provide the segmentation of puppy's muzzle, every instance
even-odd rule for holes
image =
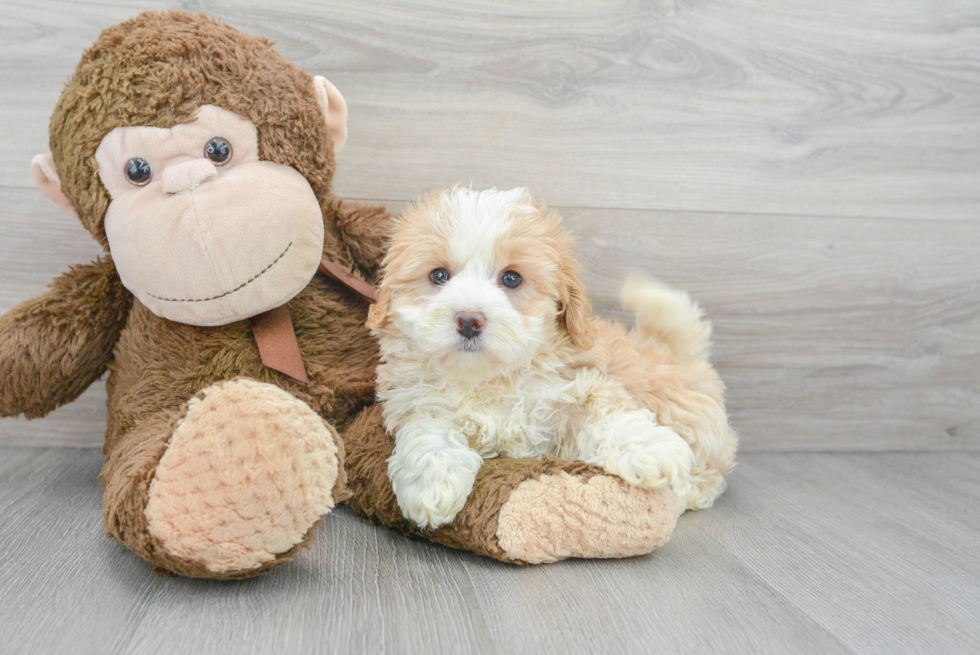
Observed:
[[[458,333],[467,339],[473,339],[479,336],[483,327],[486,323],[486,318],[484,314],[479,312],[457,312],[455,318]]]

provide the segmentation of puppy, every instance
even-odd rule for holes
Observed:
[[[625,307],[636,314],[636,328],[629,332],[620,325],[595,318],[573,255],[573,239],[562,231],[558,215],[536,206],[527,189],[476,191],[460,187],[426,196],[397,220],[376,303],[371,309],[367,325],[380,342],[382,362],[378,369],[378,398],[383,404],[384,421],[396,444],[387,468],[402,514],[422,528],[434,528],[452,521],[464,505],[484,458],[553,456],[590,462],[634,485],[653,489],[670,485],[683,509],[708,507],[724,487],[724,475],[733,465],[736,437],[729,428],[723,402],[723,383],[706,360],[710,328],[688,296],[648,281],[630,280],[622,293]]]

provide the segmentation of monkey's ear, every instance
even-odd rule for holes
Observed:
[[[332,83],[322,76],[314,76],[314,87],[317,100],[325,119],[334,148],[334,154],[338,153],[345,145],[347,138],[347,105],[341,93]]]
[[[31,161],[31,171],[33,180],[38,188],[54,205],[73,216],[77,216],[74,207],[62,190],[59,176],[53,158],[50,154],[38,154]]]

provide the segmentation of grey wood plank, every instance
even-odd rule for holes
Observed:
[[[267,2],[184,1],[179,6],[220,16],[238,27],[278,39],[280,50],[303,68],[330,76],[347,96],[351,109],[351,140],[340,161],[337,188],[343,195],[407,200],[428,189],[472,180],[479,186],[528,185],[555,205],[785,214],[977,219],[980,189],[980,55],[974,46],[980,33],[980,5],[970,0],[837,2],[818,11],[806,0],[743,3],[728,0],[632,2],[444,2]],[[0,88],[1,184],[28,186],[27,162],[46,146],[46,122],[62,83],[99,30],[138,11],[124,0],[94,3],[47,0],[34,3],[0,2]],[[170,8],[173,3],[150,0],[138,8]]]
[[[517,571],[480,570],[471,573],[478,581],[480,612],[486,614],[493,625],[523,626],[508,633],[507,652],[705,653],[841,653],[850,651],[839,638],[787,601],[719,544],[702,541],[700,535],[682,537],[680,531],[660,553],[640,560],[572,561],[551,567]]]
[[[608,651],[641,652],[841,652],[876,653],[927,652],[970,653],[980,646],[980,569],[976,568],[980,460],[977,455],[933,454],[796,454],[748,454],[741,457],[729,489],[714,508],[682,516],[674,538],[654,557],[658,565],[646,569],[639,561],[565,563],[555,570],[536,569],[517,581],[497,572],[481,574],[481,594],[492,622],[506,625],[549,608],[542,620],[553,633],[568,629],[558,622],[572,622],[586,643],[599,643],[610,634],[618,635]],[[542,632],[523,631],[516,636],[515,650],[530,652],[550,641]],[[535,594],[521,593],[525,576],[535,577]]]
[[[975,652],[980,646],[980,571],[976,566],[980,525],[980,453],[840,454],[751,454],[742,456],[728,491],[712,509],[683,516],[671,542],[652,556],[615,561],[576,561],[538,567],[514,567],[402,537],[340,509],[327,517],[312,548],[264,579],[230,583],[159,577],[115,542],[101,539],[101,498],[96,479],[102,458],[95,449],[0,448],[0,653],[263,653],[430,652],[485,653],[560,652],[866,653]]]
[[[645,272],[689,293],[702,304],[714,328],[714,360],[729,388],[728,405],[745,450],[841,450],[976,449],[980,446],[980,242],[980,227],[974,222],[945,222],[939,227],[930,221],[750,216],[558,208],[579,240],[585,280],[600,313],[629,323],[631,318],[618,310],[618,291],[629,272]]]
[[[980,546],[976,543],[980,517],[975,498],[980,489],[980,459],[975,455],[961,457],[928,453],[915,455],[873,454],[845,457],[826,454],[809,455],[803,460],[772,456],[746,459],[733,496],[725,506],[733,511],[724,535],[734,554],[775,590],[859,653],[925,652],[976,652],[980,647]],[[965,583],[957,593],[950,588]]]
[[[560,208],[570,231],[579,236],[584,278],[600,314],[628,322],[632,319],[618,310],[617,294],[627,274],[640,271],[691,292],[703,305],[715,328],[714,359],[729,387],[729,407],[744,450],[955,450],[980,448],[980,262],[980,224],[968,221],[936,222],[907,220],[778,217]],[[0,188],[0,199],[7,211],[2,221],[6,238],[0,245],[0,312],[39,292],[54,273],[98,255],[99,249],[75,221],[49,207],[37,191]],[[0,443],[97,445],[101,443],[105,420],[103,387],[99,384],[73,404],[40,421],[0,420]],[[403,204],[388,203],[397,212]]]
[[[96,449],[1,449],[0,456],[0,596],[7,607],[0,609],[0,653],[322,653],[495,652],[480,643],[488,633],[482,617],[466,610],[470,598],[455,578],[457,554],[439,547],[421,549],[403,537],[371,526],[346,510],[329,517],[313,547],[292,564],[264,578],[226,584],[198,580],[161,577],[117,543],[102,538],[101,495],[96,478],[102,461]],[[425,617],[439,617],[439,630],[427,629]]]

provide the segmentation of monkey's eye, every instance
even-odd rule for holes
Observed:
[[[135,186],[140,187],[147,185],[152,180],[152,169],[149,163],[145,159],[138,157],[127,160],[124,169],[124,173],[128,181]]]
[[[436,285],[442,285],[449,281],[450,277],[450,274],[446,268],[437,268],[430,273],[430,281]]]
[[[212,137],[206,144],[204,150],[204,156],[216,166],[220,166],[228,163],[232,157],[232,146],[227,140],[221,137]]]
[[[511,289],[516,289],[522,282],[522,277],[515,271],[509,270],[504,272],[500,280],[503,285]]]

